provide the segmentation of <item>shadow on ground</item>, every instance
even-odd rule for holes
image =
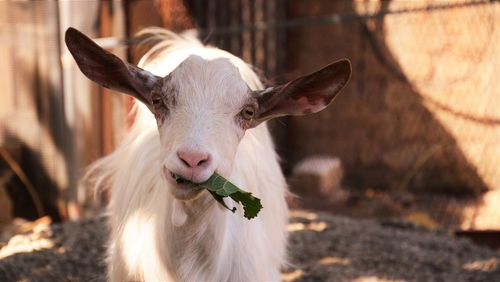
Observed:
[[[283,272],[283,281],[457,281],[496,281],[500,275],[500,253],[476,246],[468,241],[451,237],[447,234],[423,229],[404,221],[387,221],[383,222],[355,220],[322,214],[300,211],[292,211],[289,227],[290,235],[289,251],[290,255],[290,264]],[[106,237],[105,218],[100,217],[80,221],[48,226],[32,233],[12,238],[8,243],[0,243],[0,281],[105,281],[105,272],[104,257]]]

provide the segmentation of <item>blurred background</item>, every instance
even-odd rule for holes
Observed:
[[[78,1],[0,1],[0,231],[28,228],[35,222],[54,222],[79,218],[105,204],[107,195],[100,195],[96,205],[80,178],[88,164],[112,151],[123,137],[133,119],[128,113],[132,104],[131,99],[98,87],[80,73],[64,44],[64,31],[70,26],[77,28],[123,59],[136,63],[147,48],[137,48],[135,34],[144,27],[159,26],[179,32],[195,28],[203,42],[229,51],[253,65],[267,85],[284,82],[317,69],[340,58],[350,58],[354,73],[346,89],[327,110],[312,116],[282,118],[270,124],[294,197],[290,198],[291,207],[318,210],[358,218],[403,219],[434,229],[442,229],[460,234],[494,232],[497,242],[500,229],[500,2],[493,0],[386,1],[376,0],[345,1],[307,0],[115,0],[111,1],[84,0]]]

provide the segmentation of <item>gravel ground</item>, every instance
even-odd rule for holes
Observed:
[[[397,221],[379,221],[355,220],[323,214],[293,211],[290,226],[290,248],[291,264],[284,270],[283,279],[287,281],[469,281],[500,281],[500,253],[479,247],[464,239],[453,238],[444,233],[426,230],[405,222]],[[18,235],[12,238],[8,242],[0,243],[0,281],[104,281],[105,267],[103,261],[104,245],[106,238],[105,218],[100,217],[75,222],[52,225],[25,235]]]

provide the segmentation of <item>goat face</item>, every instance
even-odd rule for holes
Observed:
[[[150,109],[156,117],[161,143],[161,156],[164,175],[171,184],[173,195],[180,199],[190,199],[198,193],[187,184],[175,184],[174,174],[195,183],[206,181],[216,171],[223,175],[229,175],[239,142],[244,134],[249,120],[255,111],[256,101],[252,98],[250,89],[241,77],[236,67],[226,59],[217,59],[209,61],[197,56],[191,55],[167,76],[159,80],[152,90]]]
[[[194,198],[200,193],[190,185],[178,185],[174,180],[174,174],[196,183],[205,181],[216,171],[224,176],[229,176],[238,145],[246,130],[256,126],[268,119],[286,115],[300,115],[318,112],[330,104],[349,79],[351,71],[350,61],[344,59],[331,64],[313,73],[279,86],[252,92],[234,65],[227,59],[220,58],[212,60],[208,60],[192,55],[165,77],[158,77],[147,71],[126,63],[103,49],[77,30],[71,28],[66,31],[65,41],[82,72],[89,78],[102,86],[131,95],[147,105],[156,118],[160,135],[162,168],[166,179],[172,184],[170,192],[178,199],[185,200]]]

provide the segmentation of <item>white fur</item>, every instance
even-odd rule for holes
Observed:
[[[233,116],[245,100],[248,91],[244,91],[241,79],[253,90],[262,89],[262,84],[250,67],[238,58],[222,50],[204,46],[192,36],[175,34],[162,30],[150,31],[163,40],[149,51],[141,61],[140,66],[158,76],[163,77],[173,71],[184,96],[178,101],[179,105],[172,113],[170,120],[158,128],[155,118],[144,105],[137,103],[135,123],[122,144],[110,155],[97,161],[88,173],[97,179],[96,186],[105,183],[111,187],[111,198],[109,208],[111,232],[109,251],[109,280],[114,281],[135,280],[156,281],[280,281],[280,268],[284,262],[287,236],[286,228],[288,212],[285,200],[286,184],[282,174],[269,132],[265,123],[246,131],[239,131],[227,116]],[[174,167],[173,153],[182,146],[193,147],[201,146],[214,154],[216,170],[243,189],[251,192],[262,200],[263,208],[257,218],[250,220],[244,219],[241,206],[235,205],[239,210],[235,215],[220,206],[206,191],[193,200],[181,201],[172,196],[162,171],[164,167]],[[235,74],[240,74],[241,78],[235,78]]]

